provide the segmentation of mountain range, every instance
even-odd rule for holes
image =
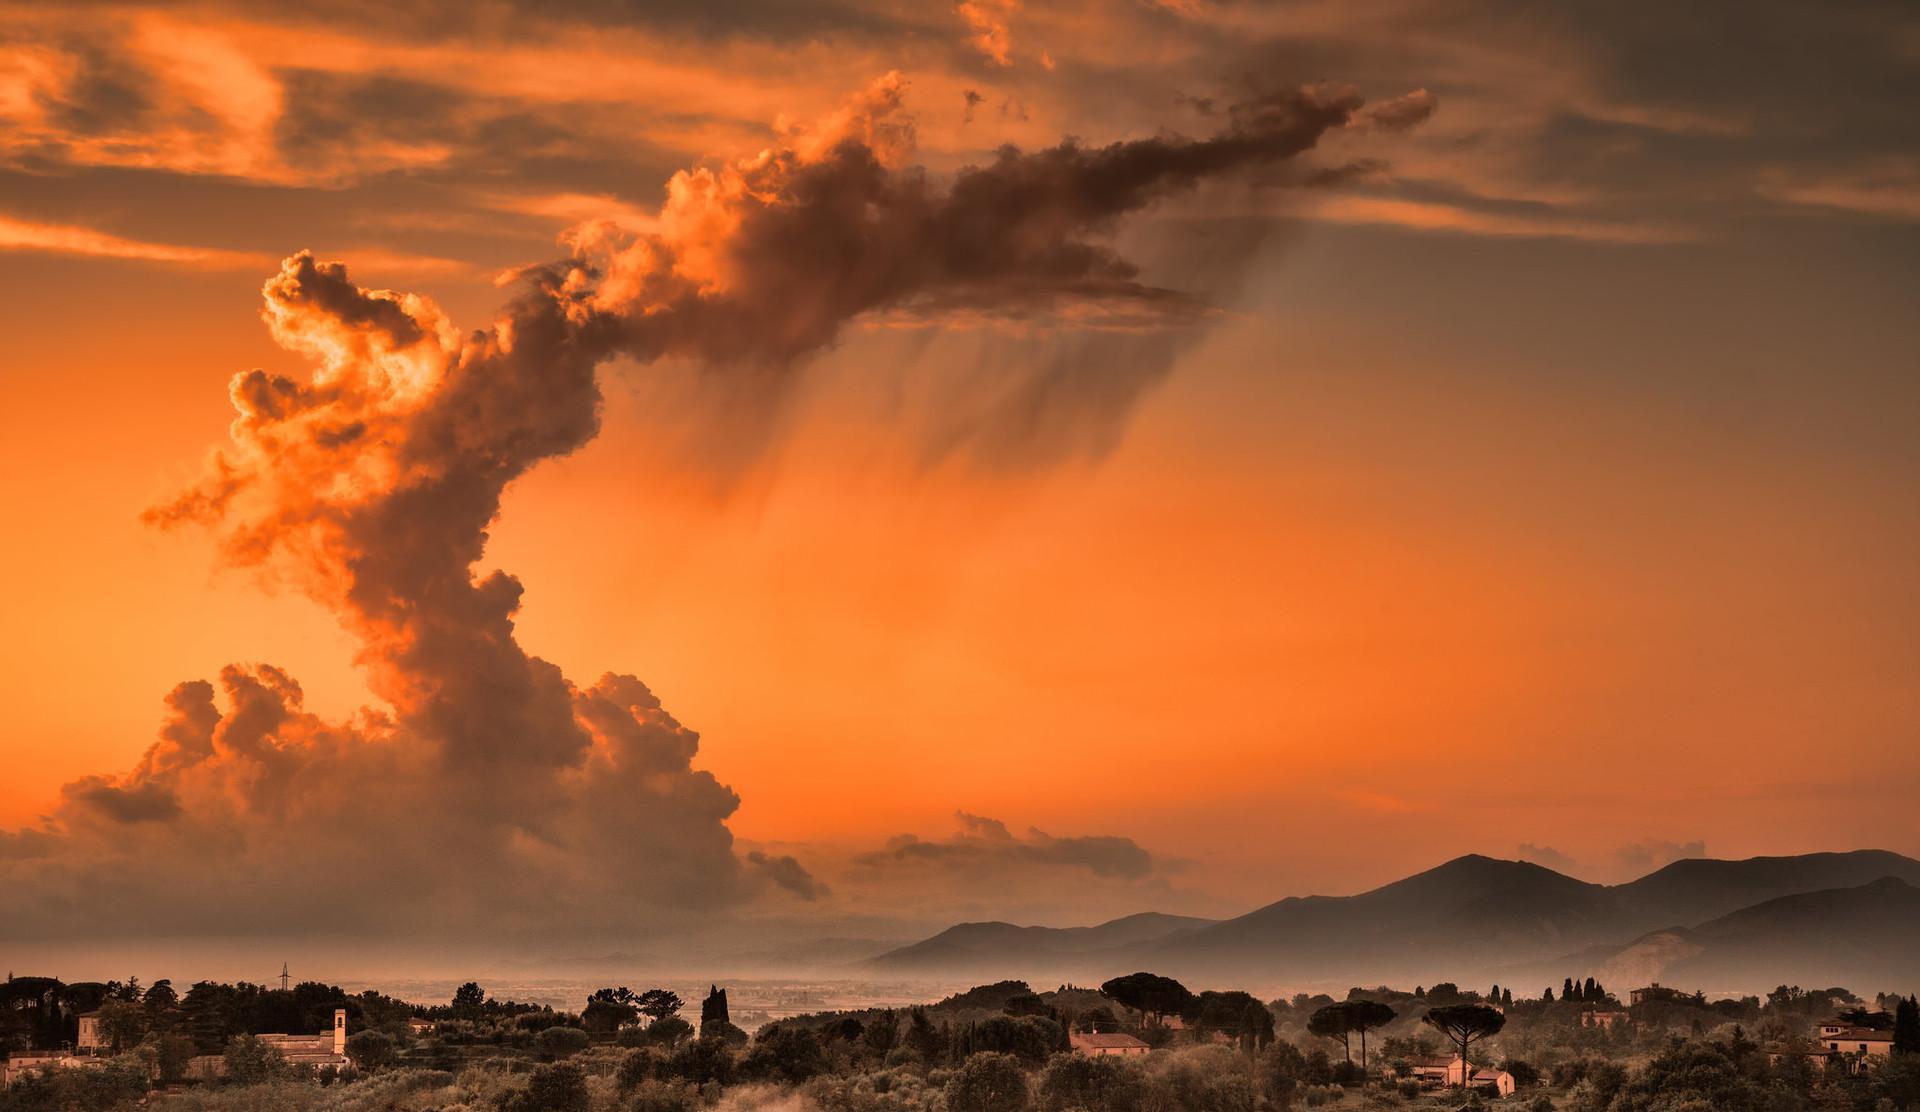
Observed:
[[[1055,928],[972,922],[870,959],[865,968],[901,975],[1101,978],[1142,969],[1211,984],[1304,988],[1453,981],[1473,988],[1494,979],[1515,987],[1557,983],[1565,976],[1593,976],[1618,989],[1657,979],[1715,991],[1762,991],[1779,983],[1915,991],[1920,980],[1920,861],[1887,851],[1862,850],[1740,860],[1686,859],[1618,886],[1585,882],[1532,863],[1470,855],[1357,895],[1289,897],[1232,919],[1217,921],[1148,913],[1089,927]]]

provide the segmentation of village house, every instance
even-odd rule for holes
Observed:
[[[1450,1058],[1442,1056],[1430,1056],[1411,1059],[1406,1075],[1399,1074],[1391,1065],[1383,1071],[1388,1080],[1398,1080],[1403,1076],[1429,1088],[1460,1087],[1469,1066],[1456,1054]],[[1511,1072],[1475,1066],[1470,1075],[1470,1086],[1477,1088],[1488,1088],[1501,1097],[1511,1096],[1517,1090],[1517,1080]]]
[[[104,1064],[102,1059],[78,1055],[66,1050],[14,1051],[0,1062],[0,1089],[28,1076],[52,1069],[69,1068],[88,1068]]]
[[[1689,994],[1677,989],[1652,982],[1649,986],[1630,990],[1630,1006],[1653,1002],[1670,1002],[1687,999]]]
[[[1822,1047],[1832,1052],[1859,1058],[1887,1057],[1892,1053],[1892,1031],[1850,1025],[1837,1021],[1828,1021],[1819,1026],[1818,1041]]]
[[[102,1012],[95,1010],[78,1016],[78,1031],[75,1047],[80,1053],[99,1053],[108,1050],[109,1041],[104,1032],[101,1020]]]
[[[1630,1013],[1622,1011],[1609,1011],[1587,1010],[1580,1013],[1580,1023],[1582,1027],[1605,1029],[1611,1030],[1616,1024],[1623,1026],[1631,1022]]]
[[[1090,1057],[1107,1056],[1144,1056],[1152,1050],[1147,1043],[1131,1035],[1120,1033],[1075,1033],[1070,1036],[1071,1047],[1075,1053]]]

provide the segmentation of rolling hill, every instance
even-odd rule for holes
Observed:
[[[1741,989],[1757,993],[1776,983],[1809,987],[1845,986],[1870,992],[1891,989],[1913,993],[1920,984],[1920,887],[1891,875],[1859,886],[1800,893],[1771,899],[1691,927],[1652,931],[1623,946],[1595,948],[1578,957],[1536,967],[1539,974],[1568,966],[1570,960],[1583,961],[1603,983],[1622,985],[1657,981],[1714,992]]]
[[[1143,968],[1204,983],[1297,988],[1450,980],[1477,988],[1485,980],[1555,970],[1551,978],[1611,968],[1622,974],[1607,983],[1652,980],[1663,970],[1696,977],[1741,971],[1744,986],[1762,958],[1786,968],[1824,969],[1814,955],[1820,933],[1808,926],[1822,914],[1845,914],[1848,900],[1897,912],[1904,897],[1874,885],[1920,886],[1920,862],[1881,850],[1735,860],[1679,861],[1632,882],[1610,886],[1585,882],[1530,863],[1470,855],[1357,895],[1290,897],[1230,920],[1213,923],[1170,916],[1137,916],[1090,928],[1025,928],[1002,923],[965,924],[867,963],[875,969],[930,974],[1021,972],[1098,979]],[[1860,953],[1831,965],[1870,972],[1864,955],[1882,941],[1871,932]],[[1808,919],[1770,935],[1751,925],[1797,914]],[[1910,952],[1882,972],[1920,963]],[[1801,896],[1813,910],[1796,913]]]
[[[1134,946],[1171,937],[1215,924],[1213,920],[1155,913],[1141,913],[1089,927],[1058,928],[1016,925],[997,921],[959,924],[921,942],[887,952],[861,964],[874,972],[950,975],[984,973],[1006,977],[1025,971],[1083,967],[1087,962],[1097,963]]]

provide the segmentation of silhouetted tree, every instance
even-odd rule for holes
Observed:
[[[1513,1004],[1513,997],[1510,987],[1502,991],[1501,1005],[1505,1008],[1511,1008]]]
[[[1101,993],[1121,1004],[1158,1020],[1168,1015],[1183,1014],[1195,1001],[1195,997],[1184,985],[1173,979],[1145,972],[1139,972],[1109,980],[1100,986]]]
[[[178,997],[169,979],[161,979],[154,982],[147,990],[142,1001],[151,1012],[174,1007],[178,1002]]]
[[[602,1033],[610,1033],[623,1026],[637,1021],[640,1013],[635,1003],[636,997],[630,990],[623,986],[619,988],[601,988],[591,994],[581,1014],[581,1019],[587,1030]]]
[[[1544,1003],[1553,1003],[1555,998],[1551,986],[1547,986],[1543,991],[1542,999]]]
[[[1572,1001],[1578,999],[1577,991],[1573,978],[1569,977],[1564,979],[1562,998],[1564,1000]]]
[[[991,1052],[1009,1054],[1034,1065],[1044,1062],[1057,1048],[1062,1034],[1059,1026],[1050,1019],[1036,1016],[1015,1017],[1002,1015],[992,1017],[968,1028],[966,1045],[968,1054]]]
[[[1368,1064],[1367,1035],[1370,1030],[1385,1026],[1396,1018],[1397,1012],[1385,1003],[1363,999],[1349,1002],[1349,1027],[1360,1034],[1362,1057],[1361,1065],[1364,1071]]]
[[[1191,1017],[1200,1032],[1217,1031],[1230,1035],[1251,1051],[1269,1044],[1274,1036],[1273,1015],[1261,1001],[1244,991],[1209,991],[1200,994],[1191,1010]]]
[[[674,992],[659,988],[653,988],[641,993],[634,1002],[639,1012],[656,1021],[675,1015],[684,1005],[684,1001]]]
[[[1500,1012],[1484,1005],[1463,1004],[1434,1008],[1426,1014],[1423,1020],[1457,1045],[1462,1065],[1462,1084],[1469,1082],[1471,1070],[1466,1059],[1471,1043],[1496,1033],[1504,1027],[1506,1017]]]
[[[866,1027],[862,1037],[863,1044],[879,1063],[884,1063],[891,1052],[899,1042],[900,1028],[900,1017],[894,1009],[884,1009]]]
[[[1892,1050],[1897,1054],[1920,1054],[1920,999],[1910,996],[1896,1004],[1893,1028]]]
[[[710,993],[701,1003],[701,1028],[704,1032],[709,1023],[716,1023],[730,1025],[730,1016],[726,991],[715,985],[710,987]]]
[[[476,982],[467,982],[457,988],[451,1000],[451,1008],[456,1017],[470,1020],[479,1018],[483,1011],[486,999],[484,990]]]
[[[1351,1062],[1350,1034],[1351,1028],[1349,1004],[1345,1003],[1334,1003],[1316,1010],[1309,1018],[1307,1025],[1308,1032],[1318,1037],[1341,1041],[1343,1048],[1343,1055],[1346,1061]]]
[[[907,1048],[920,1058],[925,1065],[930,1066],[937,1064],[943,1056],[947,1041],[933,1026],[923,1009],[915,1007],[909,1012],[907,1030],[905,1038]]]

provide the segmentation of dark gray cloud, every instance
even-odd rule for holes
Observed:
[[[1574,875],[1579,866],[1576,860],[1551,846],[1523,843],[1516,847],[1516,854],[1519,860],[1531,862],[1568,875]]]
[[[214,530],[228,559],[295,585],[339,618],[379,705],[341,722],[312,714],[296,679],[272,665],[235,666],[173,690],[159,739],[131,771],[74,783],[44,830],[11,835],[4,865],[12,925],[22,937],[80,937],[122,929],[119,921],[72,915],[111,895],[150,931],[392,930],[425,914],[499,940],[536,936],[556,923],[583,940],[697,921],[770,885],[810,901],[826,890],[796,858],[736,852],[727,822],[739,798],[696,765],[698,741],[636,677],[614,674],[577,684],[515,640],[521,584],[504,570],[475,574],[506,487],[536,464],[577,451],[600,431],[600,366],[612,357],[688,359],[751,390],[772,390],[860,315],[1035,315],[1148,332],[1204,317],[1193,295],[1150,285],[1106,240],[1125,219],[1175,192],[1298,156],[1363,107],[1357,95],[1296,89],[1239,103],[1217,134],[1002,151],[944,184],[911,163],[896,81],[883,82],[836,126],[761,157],[680,177],[652,233],[594,224],[577,232],[573,258],[523,270],[519,291],[488,328],[463,333],[426,297],[360,286],[343,265],[296,253],[263,285],[264,318],[278,343],[316,365],[306,380],[254,370],[235,375],[228,395],[238,415],[204,482],[149,515],[158,524],[200,523]],[[973,873],[1071,870],[1124,885],[1154,877],[1154,858],[1126,837],[1014,835],[995,821],[962,815],[963,832],[949,843],[897,842],[887,859]],[[1098,426],[1132,404],[1092,367],[1066,365],[1015,399],[1002,420],[1020,440],[1071,440],[1089,408]]]
[[[891,839],[884,848],[859,855],[854,861],[864,868],[889,872],[928,869],[988,875],[1007,874],[1037,867],[1050,870],[1083,871],[1104,879],[1142,880],[1157,872],[1153,855],[1128,837],[1109,835],[1056,837],[1032,827],[1023,835],[1015,835],[1001,821],[957,811],[956,816],[961,830],[949,840],[929,840],[907,833]]]
[[[93,776],[67,785],[63,794],[70,800],[84,807],[93,809],[117,823],[131,823],[171,820],[181,813],[179,801],[165,785],[158,783],[143,783],[124,787],[114,785],[104,777]]]
[[[743,859],[779,888],[808,901],[819,900],[830,893],[828,886],[818,880],[792,855],[773,856],[754,849],[743,855]]]

